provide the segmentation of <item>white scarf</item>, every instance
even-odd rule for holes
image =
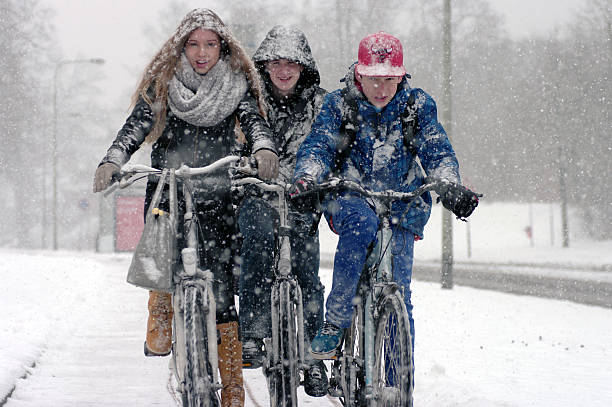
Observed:
[[[248,88],[248,82],[243,72],[232,72],[227,61],[220,59],[204,76],[195,72],[184,53],[181,56],[181,62],[177,68],[175,74],[169,83],[169,93],[168,104],[173,113],[181,119],[193,125],[204,127],[214,126],[234,112],[243,98]]]

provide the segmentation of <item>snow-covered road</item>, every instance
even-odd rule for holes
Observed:
[[[69,252],[26,252],[1,249],[0,254],[0,279],[4,288],[0,300],[0,404],[7,407],[26,406],[174,406],[174,402],[167,389],[169,377],[166,358],[150,359],[141,355],[146,313],[146,292],[124,282],[130,256]],[[612,310],[560,301],[512,295],[461,287],[442,291],[437,283],[413,282],[416,328],[416,381],[415,406],[456,406],[478,407],[493,406],[612,406],[612,330],[610,326]],[[265,381],[259,370],[245,372],[249,390],[247,406],[268,406]],[[321,406],[334,405],[329,399],[308,398],[300,388],[301,405]],[[322,270],[322,278],[329,288],[330,270]]]

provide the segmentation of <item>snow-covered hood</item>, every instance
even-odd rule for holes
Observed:
[[[320,75],[318,70],[305,34],[296,27],[286,27],[281,25],[277,25],[271,29],[256,51],[253,56],[253,60],[263,79],[264,78],[269,78],[264,66],[266,62],[278,59],[287,59],[301,64],[304,68],[298,84],[305,88],[320,84]]]

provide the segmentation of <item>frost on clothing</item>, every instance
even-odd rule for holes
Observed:
[[[418,158],[427,175],[459,182],[458,163],[445,131],[438,121],[435,102],[427,93],[417,88],[410,88],[405,76],[399,85],[396,95],[382,111],[378,111],[365,97],[355,83],[354,68],[352,67],[345,78],[348,98],[354,98],[357,104],[359,121],[356,125],[356,139],[351,148],[349,156],[337,171],[339,176],[359,182],[367,188],[377,191],[386,190],[411,191],[423,184],[425,176],[420,169],[416,158]],[[311,131],[298,151],[294,179],[309,175],[320,182],[332,173],[339,146],[346,141],[347,135],[342,129],[343,119],[349,117],[347,104],[339,89],[326,96],[320,113],[313,124]],[[431,209],[431,195],[427,193],[413,203],[407,214],[402,220],[402,226],[421,237]],[[400,115],[406,109],[410,95],[414,95],[417,120],[414,137],[414,143],[418,157],[414,157],[405,146]],[[405,204],[396,201],[393,205],[393,213],[400,216],[405,208]]]
[[[208,127],[215,125],[235,111],[248,88],[246,76],[241,72],[235,72],[230,69],[227,57],[219,59],[215,65],[204,75],[197,74],[191,66],[184,52],[174,76],[170,81],[168,91],[169,96],[168,101],[169,106],[173,113],[182,119],[197,126]]]
[[[308,134],[313,121],[320,109],[326,91],[320,87],[320,75],[305,36],[298,28],[275,26],[270,31],[253,56],[256,67],[265,83],[264,94],[267,110],[268,118],[279,157],[279,179],[285,182],[290,182],[294,170],[296,153],[299,147]],[[279,59],[286,59],[300,64],[304,68],[300,75],[294,94],[290,97],[279,100],[273,96],[271,80],[265,68],[265,62]],[[296,112],[296,107],[301,104],[305,105],[301,112]],[[285,131],[280,134],[284,127]]]
[[[279,158],[279,180],[289,182],[293,173],[297,150],[309,132],[312,123],[321,106],[326,91],[319,86],[320,77],[305,35],[299,29],[277,26],[272,28],[254,55],[255,64],[265,84],[264,93],[270,127]],[[273,273],[275,242],[278,236],[278,214],[273,207],[275,195],[270,194],[267,201],[258,197],[248,197],[243,200],[239,208],[238,224],[243,237],[241,252],[242,258],[240,281],[240,325],[244,338],[262,338],[271,335],[270,306],[271,282],[274,278]],[[301,288],[304,307],[304,322],[305,338],[308,343],[315,334],[323,319],[323,303],[324,289],[318,277],[319,263],[318,217],[311,213],[299,213],[291,211],[289,215],[292,270]],[[270,77],[265,68],[266,62],[285,58],[302,65],[302,70],[293,95],[279,99],[275,97]]]

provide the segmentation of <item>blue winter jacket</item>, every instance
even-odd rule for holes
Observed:
[[[377,110],[357,87],[354,80],[354,66],[346,76],[347,96],[356,98],[359,112],[359,126],[356,133],[356,139],[349,156],[342,166],[338,176],[359,182],[365,187],[376,191],[391,190],[407,192],[415,189],[422,184],[425,176],[419,167],[417,160],[405,146],[400,115],[406,108],[409,96],[414,94],[417,119],[414,138],[418,158],[427,175],[459,182],[458,162],[444,129],[438,121],[435,101],[425,91],[410,87],[405,76],[399,85],[396,95],[382,111]],[[304,176],[309,176],[320,182],[330,175],[340,145],[349,136],[341,129],[343,122],[343,109],[349,109],[339,89],[325,96],[320,113],[311,127],[311,131],[298,150],[294,180]],[[431,211],[431,196],[428,192],[415,202],[402,220],[402,226],[423,238],[423,230]],[[406,203],[394,202],[393,215],[400,216],[406,207]]]

